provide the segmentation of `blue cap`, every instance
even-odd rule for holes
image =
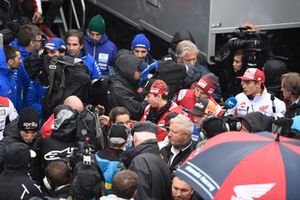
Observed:
[[[66,47],[64,41],[60,38],[50,38],[45,46],[46,49],[53,50],[59,50],[64,49],[65,51]]]
[[[136,48],[143,48],[148,50],[149,52],[150,50],[150,43],[147,37],[143,34],[139,34],[135,35],[135,36],[131,43],[131,50],[135,49]]]

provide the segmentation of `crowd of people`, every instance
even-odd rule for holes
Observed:
[[[288,72],[286,65],[280,60],[268,59],[264,66],[248,67],[244,61],[245,55],[242,48],[233,52],[232,72],[229,82],[229,98],[225,102],[218,76],[210,71],[203,59],[191,33],[187,31],[178,31],[174,35],[168,52],[159,60],[151,57],[151,43],[145,34],[139,33],[132,38],[131,46],[126,49],[118,49],[105,32],[107,24],[101,15],[96,15],[91,19],[85,32],[75,29],[68,30],[63,38],[51,37],[44,42],[43,31],[53,22],[51,9],[47,9],[44,22],[39,27],[34,24],[21,25],[15,39],[4,45],[1,37],[0,46],[0,199],[72,199],[76,200],[109,199],[131,199],[180,200],[203,199],[187,183],[173,174],[193,151],[201,149],[205,142],[216,135],[228,131],[242,131],[252,133],[263,131],[272,131],[273,123],[282,125],[282,130],[279,134],[293,138],[299,138],[300,92],[300,74],[296,72]],[[36,9],[31,14],[33,23],[39,20],[41,13],[37,4]],[[52,1],[56,3],[54,7],[58,9],[63,1]]]

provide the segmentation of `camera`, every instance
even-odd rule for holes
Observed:
[[[225,36],[226,41],[225,43],[216,54],[216,56],[212,58],[212,61],[219,63],[223,61],[233,52],[237,50],[243,50],[245,63],[247,67],[257,67],[261,68],[265,62],[267,58],[271,55],[270,42],[270,37],[267,33],[262,31],[258,32],[249,31],[249,27],[238,27],[234,33],[229,34]]]

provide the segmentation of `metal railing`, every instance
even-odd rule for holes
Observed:
[[[70,0],[71,7],[70,8],[70,14],[69,27],[72,28],[73,16],[74,16],[76,27],[77,25],[77,29],[84,29],[85,25],[85,22],[86,8],[84,0],[80,0],[80,6],[82,9],[82,17],[81,26],[80,24],[77,12],[75,7],[74,0]]]

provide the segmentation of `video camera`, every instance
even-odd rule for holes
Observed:
[[[258,32],[249,31],[249,27],[237,27],[235,32],[230,34],[226,35],[226,42],[220,49],[212,59],[212,61],[219,63],[225,60],[229,55],[237,50],[243,50],[245,63],[247,67],[262,67],[266,60],[271,54],[270,43],[270,38],[267,32],[260,31]]]
[[[79,143],[79,147],[73,149],[71,157],[69,157],[68,161],[71,168],[73,168],[77,163],[81,162],[85,165],[88,166],[95,162],[95,160],[93,156],[92,157],[93,152],[94,154],[95,148],[93,145],[89,144],[86,142],[77,142]]]

